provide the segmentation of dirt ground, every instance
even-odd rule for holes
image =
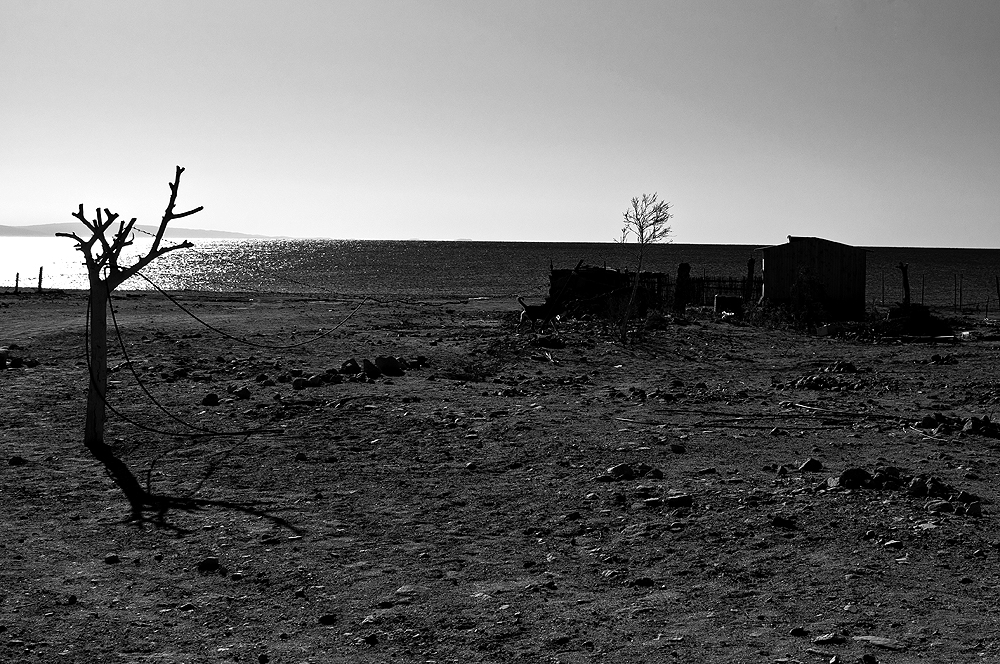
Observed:
[[[123,294],[112,301],[129,359],[111,339],[109,402],[123,417],[109,412],[107,439],[153,492],[231,503],[133,520],[119,490],[81,444],[86,385],[83,293],[13,295],[0,293],[0,344],[10,355],[0,379],[0,657],[2,662],[603,662],[968,662],[1000,659],[997,483],[1000,448],[993,422],[1000,396],[997,328],[966,319],[967,336],[953,343],[824,337],[738,325],[693,310],[685,320],[667,320],[624,348],[597,322],[563,321],[557,338],[517,329],[515,302],[367,303],[330,334],[357,304],[299,297],[179,294],[191,314],[253,347],[213,332],[156,293]],[[338,372],[344,360],[399,356],[413,365],[402,376],[365,379]],[[255,433],[231,436],[174,436],[204,430]]]

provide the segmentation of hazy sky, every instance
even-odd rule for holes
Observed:
[[[186,166],[180,204],[207,208],[181,225],[278,235],[345,238],[612,241],[631,197],[654,191],[673,204],[675,242],[778,244],[788,235],[816,235],[851,244],[1000,247],[1000,3],[996,0],[576,1],[255,1],[79,2],[0,0],[0,225],[68,221],[79,202],[89,210],[99,205],[153,224],[162,212],[175,164]]]

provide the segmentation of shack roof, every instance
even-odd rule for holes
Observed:
[[[779,247],[784,247],[791,243],[806,241],[810,241],[820,243],[825,243],[847,248],[867,251],[866,249],[822,238],[811,236],[795,236],[787,235],[788,243],[761,247],[754,249],[758,251]]]

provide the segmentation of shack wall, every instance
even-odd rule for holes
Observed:
[[[792,303],[796,288],[801,292],[803,279],[810,279],[819,289],[817,296],[831,317],[843,319],[863,319],[865,312],[866,265],[866,253],[863,249],[818,238],[790,238],[787,244],[763,248],[763,299],[778,303]]]

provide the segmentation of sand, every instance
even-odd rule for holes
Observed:
[[[81,445],[87,377],[83,354],[85,301],[81,293],[13,295],[0,293],[0,341],[11,357],[39,363],[0,371],[0,528],[0,661],[89,662],[333,662],[436,661],[683,662],[852,661],[868,653],[881,662],[960,662],[998,658],[997,442],[987,424],[962,433],[967,418],[997,412],[999,345],[990,328],[967,321],[969,341],[931,344],[820,337],[733,324],[696,310],[624,347],[598,322],[563,321],[557,340],[517,328],[517,304],[504,301],[366,304],[330,335],[358,304],[298,297],[180,294],[191,313],[253,347],[212,332],[155,293],[123,294],[113,301],[132,368],[169,416],[150,403],[118,348],[111,353],[109,400],[131,423],[109,415],[107,440],[153,492],[233,503],[133,520],[121,493]],[[330,379],[345,360],[381,356],[427,361],[395,378]],[[266,429],[249,436],[178,438],[160,432],[195,431]],[[292,378],[327,375],[321,386],[294,390]],[[914,426],[936,412],[943,427]],[[221,397],[218,406],[202,405],[209,392]]]

